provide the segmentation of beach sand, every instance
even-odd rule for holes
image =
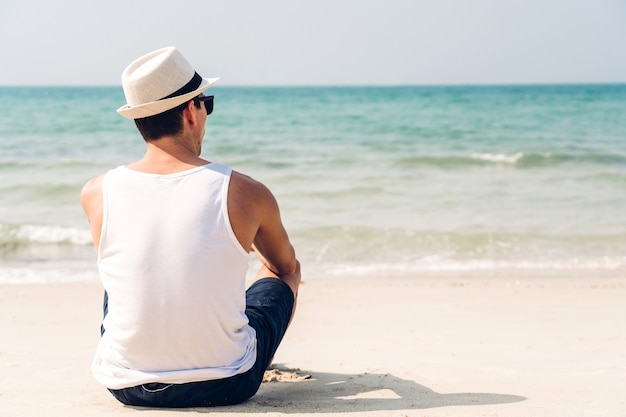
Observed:
[[[626,416],[626,278],[530,279],[436,277],[408,279],[377,279],[307,280],[302,286],[297,315],[275,358],[275,382],[264,383],[255,398],[234,407],[181,410],[138,409],[121,405],[91,377],[90,364],[99,335],[102,291],[100,283],[30,285],[6,285],[0,287],[0,416],[157,416],[209,414],[236,416],[263,415],[304,416],[314,414],[353,416],[568,416]]]

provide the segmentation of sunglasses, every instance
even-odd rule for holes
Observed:
[[[204,103],[207,115],[209,115],[212,113],[214,105],[214,96],[209,96],[196,97],[192,100],[197,104],[201,101],[205,102]]]

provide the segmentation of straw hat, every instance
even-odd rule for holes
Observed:
[[[127,104],[117,110],[122,116],[133,119],[148,117],[164,112],[190,100],[214,84],[220,78],[203,78],[199,76],[191,65],[175,47],[166,47],[147,54],[132,62],[124,71],[122,75],[122,84]]]

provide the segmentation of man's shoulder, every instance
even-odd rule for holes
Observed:
[[[232,228],[240,243],[247,251],[251,250],[252,245],[261,225],[267,221],[267,218],[274,216],[277,211],[277,205],[273,196],[269,190],[265,185],[249,176],[232,170],[228,193],[228,211]]]
[[[89,195],[99,191],[102,189],[102,185],[103,179],[106,174],[102,174],[87,181],[83,187],[81,192],[81,196],[85,195]]]
[[[231,174],[231,183],[236,186],[240,187],[251,192],[269,192],[269,190],[264,184],[248,175],[242,173],[237,171],[233,170]]]
[[[238,199],[251,202],[257,205],[262,205],[265,203],[274,203],[274,196],[267,186],[266,186],[261,182],[245,174],[233,170],[231,176],[230,192],[232,196]]]
[[[104,174],[97,177],[90,179],[83,187],[80,194],[80,201],[83,208],[89,219],[92,213],[101,211],[102,201],[102,183],[105,174]]]

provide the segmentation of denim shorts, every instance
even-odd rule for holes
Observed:
[[[250,325],[256,330],[257,344],[257,358],[252,368],[244,373],[223,379],[175,384],[165,384],[157,382],[115,390],[109,389],[115,398],[126,405],[152,407],[176,408],[217,406],[238,404],[247,400],[257,392],[261,384],[264,373],[271,361],[284,335],[291,317],[294,301],[293,293],[287,283],[275,278],[263,278],[255,282],[246,292],[246,313]],[[107,308],[107,296],[105,292],[105,315]]]

